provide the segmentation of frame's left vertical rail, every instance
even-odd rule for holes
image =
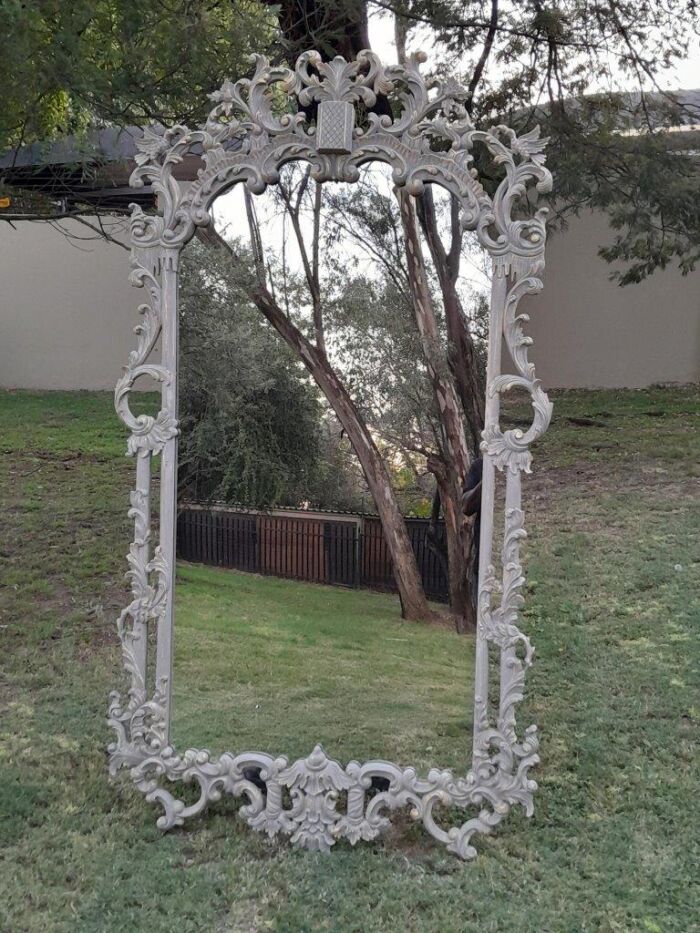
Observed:
[[[177,511],[177,475],[178,441],[177,433],[173,432],[163,445],[161,457],[159,545],[166,569],[164,584],[165,588],[163,608],[158,621],[155,677],[164,713],[164,742],[170,743],[172,695],[172,670],[174,643],[174,601]],[[178,354],[179,332],[178,309],[178,275],[179,249],[163,247],[161,269],[161,343],[164,377],[161,390],[161,405],[163,414],[171,424],[176,425],[178,412]]]
[[[136,479],[135,488],[131,495],[131,508],[129,514],[134,519],[134,536],[132,551],[138,562],[138,566],[148,567],[150,558],[151,490],[151,469],[152,455],[150,449],[142,449],[137,452],[136,465]],[[144,701],[147,675],[148,633],[148,619],[141,614],[134,621],[133,629],[134,641],[134,658],[144,690]]]
[[[137,346],[132,350],[115,390],[115,408],[130,433],[126,451],[136,459],[135,485],[130,494],[129,516],[135,525],[128,555],[131,600],[119,616],[118,629],[125,669],[130,678],[127,703],[117,691],[110,696],[109,720],[119,739],[110,748],[112,771],[122,764],[133,764],[143,751],[162,744],[169,717],[163,695],[170,676],[159,685],[157,678],[152,700],[148,682],[149,627],[157,620],[160,632],[168,599],[172,602],[170,582],[171,566],[161,545],[151,554],[152,459],[167,449],[176,436],[176,376],[168,355],[173,337],[167,332],[168,346],[161,364],[149,360],[159,340],[163,341],[162,324],[169,307],[165,287],[168,283],[161,247],[139,208],[134,208],[131,225],[132,247],[130,282],[146,291],[146,300],[138,306],[142,319],[136,328]],[[130,407],[131,394],[137,381],[143,378],[155,380],[162,386],[161,408],[155,415],[134,413]]]

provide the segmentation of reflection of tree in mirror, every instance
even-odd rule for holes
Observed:
[[[238,216],[245,216],[258,284],[267,293],[260,309],[308,366],[302,337],[317,348],[320,362],[310,369],[359,456],[376,509],[382,516],[381,505],[391,500],[399,514],[408,504],[446,522],[446,538],[433,533],[430,539],[450,577],[450,604],[459,630],[474,628],[474,605],[470,597],[472,528],[461,510],[461,496],[469,466],[478,448],[482,419],[485,297],[462,273],[463,265],[479,263],[473,243],[463,229],[450,196],[424,196],[418,213],[413,198],[397,196],[385,169],[362,169],[360,181],[351,186],[316,184],[308,168],[286,166],[278,185],[262,200],[246,194]],[[370,445],[383,461],[384,470],[376,470],[365,452]],[[385,534],[390,541],[401,531],[382,515]],[[354,403],[349,420],[338,392],[340,387]],[[446,254],[439,236],[446,231],[452,241]],[[336,376],[329,381],[318,377],[323,366]],[[476,281],[483,285],[486,277],[477,265]],[[276,304],[278,314],[270,315],[270,303]],[[290,340],[290,321],[298,334]]]
[[[404,611],[409,617],[426,619],[431,616],[402,512],[391,482],[392,465],[383,455],[381,438],[374,432],[331,349],[333,323],[331,311],[343,295],[344,276],[337,274],[337,262],[326,263],[321,236],[323,208],[323,188],[311,181],[309,171],[285,171],[276,192],[276,204],[285,219],[278,250],[267,246],[253,198],[247,191],[244,195],[252,264],[246,261],[249,254],[239,244],[217,236],[216,241],[228,253],[247,296],[306,367],[330,405],[358,459],[375,508],[381,519],[384,535],[392,557]],[[293,249],[297,262],[289,256]]]
[[[295,358],[270,332],[236,280],[230,261],[219,251],[207,250],[196,240],[184,254],[181,275],[181,307],[179,497],[200,500],[216,499],[257,507],[296,503],[314,494],[314,484],[321,452],[321,410],[317,395]]]
[[[264,322],[241,282],[248,280],[245,270],[252,268],[252,256],[239,244],[240,266],[232,263],[224,251],[207,249],[195,240],[183,254],[180,297],[181,304],[179,489],[181,499],[202,501],[213,500],[252,507],[311,506],[332,510],[369,511],[373,506],[353,451],[331,411],[324,409],[320,396],[296,358]]]

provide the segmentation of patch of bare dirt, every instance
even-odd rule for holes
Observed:
[[[523,480],[524,497],[537,500],[565,492],[573,492],[583,498],[595,497],[603,493],[627,491],[638,489],[662,489],[670,498],[700,495],[700,482],[697,477],[680,477],[669,470],[634,464],[598,464],[582,462],[562,467],[548,467],[533,470],[533,474]]]

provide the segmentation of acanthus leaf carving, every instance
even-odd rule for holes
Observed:
[[[164,274],[177,274],[177,253],[198,227],[209,224],[212,201],[230,186],[243,181],[254,194],[279,181],[281,166],[290,161],[307,160],[314,180],[356,181],[363,163],[378,160],[392,166],[394,183],[415,196],[429,183],[442,185],[460,201],[460,221],[492,255],[495,275],[518,277],[507,297],[503,320],[504,336],[518,372],[493,378],[488,390],[493,396],[519,386],[531,395],[534,416],[530,429],[501,432],[498,423],[486,424],[483,448],[510,477],[530,470],[530,444],[548,427],[552,408],[526,355],[530,341],[522,329],[528,317],[515,313],[522,294],[538,291],[545,246],[545,211],[528,212],[527,194],[551,189],[538,128],[521,136],[505,126],[476,129],[465,108],[467,93],[456,81],[427,81],[420,72],[421,54],[386,69],[374,54],[365,50],[351,63],[338,58],[326,63],[316,51],[302,54],[294,69],[273,66],[257,55],[253,76],[225,83],[210,96],[213,105],[205,124],[193,131],[184,126],[147,129],[139,141],[132,186],[151,185],[159,201],[156,215],[132,205],[132,283],[147,290],[135,348],[115,392],[115,406],[130,432],[127,451],[136,457],[137,483],[130,503],[135,535],[128,557],[132,597],[117,623],[129,685],[126,704],[117,692],[110,696],[109,721],[117,736],[110,749],[110,768],[128,767],[137,787],[164,811],[157,823],[163,830],[181,825],[227,793],[245,799],[239,813],[252,828],[274,838],[282,833],[300,846],[325,852],[341,838],[354,843],[375,838],[390,825],[391,812],[405,808],[437,840],[463,859],[475,857],[474,834],[491,832],[515,804],[531,814],[535,785],[528,772],[537,762],[538,739],[534,725],[517,738],[514,711],[522,698],[526,670],[532,662],[532,646],[517,625],[524,579],[518,549],[524,533],[522,509],[507,507],[501,584],[490,567],[479,590],[480,634],[502,650],[501,693],[496,723],[489,718],[488,698],[475,695],[473,764],[465,777],[433,768],[424,779],[414,770],[383,761],[351,762],[345,768],[316,745],[309,756],[292,762],[257,751],[215,758],[204,748],[177,753],[169,742],[169,676],[158,676],[152,695],[146,685],[145,650],[149,624],[168,629],[168,600],[172,598],[173,572],[159,547],[149,560],[148,491],[152,456],[174,457],[177,426],[173,389],[176,365],[171,346],[170,367],[149,361],[162,330]],[[140,377],[152,378],[163,386],[163,409],[152,415],[133,415],[128,396]],[[184,195],[173,173],[183,158],[201,157],[199,175]],[[477,175],[475,147],[502,175],[489,195]],[[194,781],[201,793],[189,806],[163,786],[167,781]],[[443,827],[449,808],[477,807],[476,815],[458,825]],[[393,116],[371,112],[380,94],[390,99]],[[176,313],[172,296],[166,313]]]
[[[177,420],[164,409],[153,415],[144,414],[134,415],[129,405],[129,396],[138,378],[149,377],[157,383],[168,383],[173,375],[161,365],[147,362],[163,329],[160,314],[161,290],[158,276],[159,264],[153,255],[158,249],[152,246],[146,248],[135,246],[132,256],[132,267],[130,278],[132,285],[146,289],[148,300],[138,307],[143,320],[133,329],[138,339],[137,346],[129,355],[128,363],[115,388],[115,407],[122,421],[131,432],[128,440],[127,451],[129,455],[159,454],[166,442],[178,434]],[[143,211],[138,207],[132,218],[132,236],[137,228],[136,240],[141,242],[143,226]]]
[[[474,126],[465,108],[467,91],[454,80],[438,82],[424,78],[419,67],[425,56],[413,55],[405,64],[385,67],[374,53],[365,49],[350,63],[339,57],[325,63],[315,50],[301,54],[294,69],[270,65],[264,57],[256,55],[254,75],[234,82],[228,79],[210,96],[214,105],[203,128],[192,131],[183,126],[147,131],[137,143],[139,153],[131,184],[151,183],[159,195],[164,225],[160,233],[149,228],[148,236],[169,245],[184,243],[192,236],[195,226],[209,224],[209,207],[217,195],[242,178],[256,194],[279,179],[279,165],[292,160],[309,160],[317,180],[355,181],[359,165],[370,157],[392,165],[395,183],[418,195],[427,181],[442,184],[465,202],[462,218],[502,269],[526,274],[541,269],[545,242],[545,211],[523,220],[513,214],[532,184],[541,193],[551,190],[551,175],[544,165],[544,145],[537,127],[521,136],[502,124],[481,131]],[[358,111],[353,117],[354,130],[349,148],[318,145],[318,125],[309,124],[307,109],[312,104],[363,107],[361,126]],[[476,174],[472,152],[475,145],[486,147],[495,167],[501,166],[505,174],[492,198],[486,193]],[[184,198],[172,174],[174,166],[199,150],[204,166]],[[380,94],[389,98],[397,112],[391,117],[370,111]],[[289,107],[281,108],[279,88]]]
[[[388,761],[350,762],[346,768],[327,756],[320,744],[307,757],[288,764],[287,759],[251,752],[233,757],[229,752],[214,760],[207,750],[189,749],[180,757],[167,745],[158,750],[158,738],[153,739],[138,759],[131,746],[113,754],[116,760],[131,769],[132,779],[150,801],[161,803],[164,812],[157,822],[161,829],[173,829],[219,800],[223,793],[248,799],[238,814],[252,828],[273,838],[282,833],[298,846],[314,851],[327,851],[342,838],[352,844],[377,838],[391,823],[386,814],[408,808],[411,818],[422,823],[433,837],[463,859],[472,859],[478,854],[469,841],[476,832],[490,832],[516,803],[531,812],[532,794],[536,786],[528,777],[528,770],[537,763],[537,741],[528,733],[524,743],[511,753],[516,765],[507,772],[494,768],[480,776],[471,771],[466,778],[456,778],[451,771],[433,769],[426,778],[420,778],[412,768],[402,769]],[[435,821],[435,806],[463,809],[475,805],[481,807],[478,816],[446,829]],[[160,780],[194,782],[199,786],[200,797],[188,807],[161,785]],[[145,703],[137,715],[137,739],[142,742],[161,712],[157,702]],[[383,781],[387,788],[368,796],[373,781]],[[248,776],[253,769],[260,775],[255,783]],[[344,813],[338,808],[342,793],[345,797]],[[284,804],[284,791],[289,792],[290,805]]]
[[[535,366],[528,358],[528,349],[533,341],[523,333],[523,324],[529,320],[528,315],[516,313],[522,296],[537,294],[542,288],[541,280],[531,275],[515,280],[506,297],[503,322],[503,331],[508,350],[518,373],[498,375],[486,388],[491,397],[518,386],[530,394],[534,416],[531,426],[525,431],[518,427],[503,432],[497,422],[489,423],[483,431],[482,449],[493,457],[498,468],[530,473],[532,457],[529,448],[548,428],[551,418],[553,406],[535,373]]]

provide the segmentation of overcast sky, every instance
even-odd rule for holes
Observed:
[[[393,17],[391,14],[375,11],[370,15],[369,24],[370,41],[372,48],[385,63],[396,63]],[[666,90],[691,89],[700,88],[700,41],[696,40],[691,53],[688,58],[672,71],[670,71],[659,80],[660,86]],[[432,44],[428,29],[413,30],[409,38],[409,51],[424,50],[430,57],[432,50]],[[601,83],[600,90],[606,89]]]

